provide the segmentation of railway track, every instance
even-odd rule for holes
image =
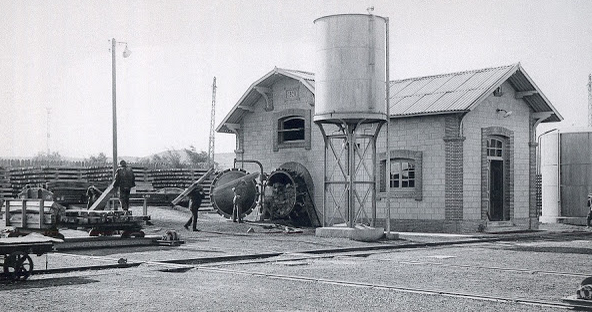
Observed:
[[[477,294],[463,293],[440,289],[422,289],[382,284],[361,282],[356,282],[333,279],[318,278],[296,275],[288,275],[249,271],[201,266],[197,266],[197,270],[227,274],[235,274],[293,281],[321,283],[347,287],[367,288],[381,290],[385,290],[417,294],[435,295],[445,297],[469,299],[475,300],[515,304],[519,304],[533,306],[565,309],[569,310],[592,311],[592,306],[569,303],[540,300],[533,299],[492,296]]]

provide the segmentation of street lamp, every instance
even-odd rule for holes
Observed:
[[[117,42],[115,38],[111,39],[112,45],[111,52],[112,50],[112,104],[113,126],[113,174],[114,176],[117,169],[117,129],[116,106],[116,54],[115,52],[117,44],[125,44],[125,48],[122,54],[124,58],[130,57],[131,51],[128,49],[127,42]]]

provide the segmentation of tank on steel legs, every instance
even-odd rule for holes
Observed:
[[[376,169],[376,141],[382,125],[387,121],[387,98],[386,94],[388,47],[387,43],[388,19],[370,14],[343,14],[322,17],[314,20],[317,42],[315,80],[315,106],[314,121],[319,127],[325,139],[325,177],[323,211],[323,226],[346,222],[350,228],[359,223],[372,225],[376,224]]]

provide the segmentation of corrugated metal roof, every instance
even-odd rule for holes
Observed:
[[[413,78],[394,81],[390,85],[390,111],[391,117],[399,117],[429,115],[446,113],[467,112],[471,110],[489,95],[504,82],[508,81],[517,92],[528,91],[535,91],[534,94],[524,97],[525,102],[529,104],[535,112],[553,112],[552,116],[545,121],[559,121],[563,119],[525,72],[519,63],[512,65],[424,77]]]
[[[492,88],[492,86],[517,65],[510,65],[501,67],[461,72],[457,73],[424,77],[407,79],[395,81],[391,89],[391,103],[390,112],[392,116],[402,116],[431,114],[447,112],[469,111],[470,107],[483,93]],[[401,106],[399,103],[409,104],[402,98],[415,98],[421,95],[423,101],[417,101],[410,106],[406,105]],[[399,84],[407,86],[396,93]]]
[[[446,74],[390,81],[390,116],[396,118],[415,116],[467,112],[471,110],[488,96],[504,82],[508,81],[517,92],[535,91],[534,93],[524,97],[525,102],[536,112],[552,112],[551,116],[544,122],[564,120],[526,73],[519,63],[512,65]],[[239,124],[245,114],[249,112],[246,108],[252,107],[262,95],[256,91],[256,87],[270,87],[279,79],[285,76],[298,80],[314,94],[314,74],[309,72],[278,68],[277,67],[252,84],[218,127],[216,131],[231,133],[233,124]]]

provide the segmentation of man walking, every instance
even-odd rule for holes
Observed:
[[[135,177],[132,169],[128,167],[125,161],[121,159],[120,163],[120,167],[116,171],[115,177],[114,188],[119,188],[119,196],[120,202],[123,210],[127,215],[129,208],[129,199],[131,188],[135,187]]]
[[[203,186],[199,185],[191,191],[188,195],[189,199],[189,207],[191,211],[192,215],[190,219],[184,224],[185,229],[189,230],[189,226],[191,223],[193,231],[199,231],[196,226],[197,225],[198,213],[199,208],[205,195],[202,187]]]

